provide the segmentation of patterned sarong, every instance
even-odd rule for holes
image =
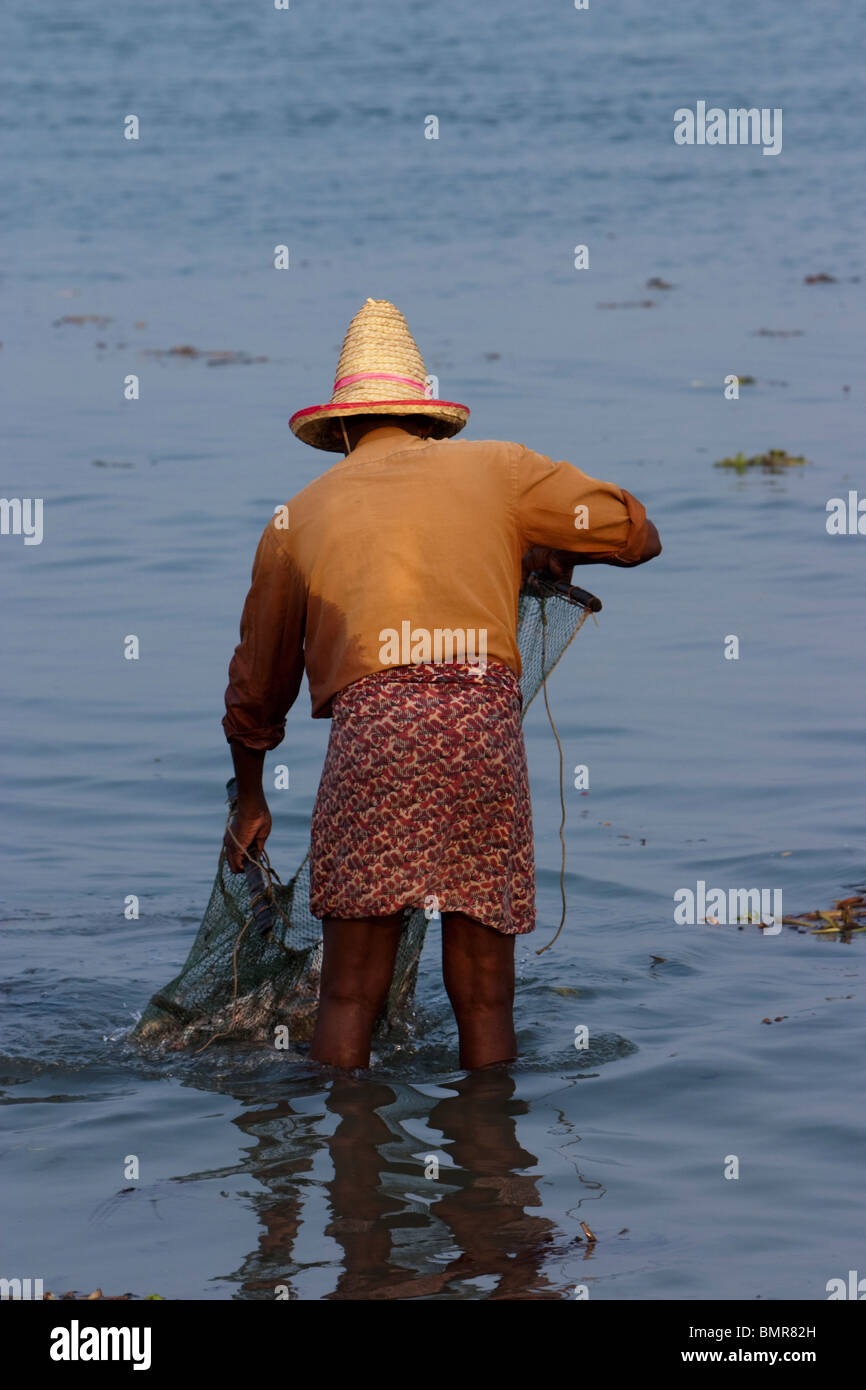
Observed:
[[[482,674],[476,666],[460,664],[423,664],[391,668],[365,676],[340,691],[333,699],[330,740],[312,820],[310,908],[317,917],[351,918],[390,914],[407,908],[436,906],[440,912],[459,911],[506,934],[523,934],[534,930],[534,860],[529,786],[521,721],[521,689],[515,672],[501,663],[489,663]]]

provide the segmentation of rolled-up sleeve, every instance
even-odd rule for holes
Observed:
[[[598,553],[630,563],[639,559],[646,539],[646,513],[642,504],[627,491],[613,484],[589,476],[568,462],[558,461],[524,448],[516,461],[517,521],[525,547],[541,545],[574,553]]]
[[[228,687],[225,694],[226,714],[222,722],[226,737],[253,749],[268,750],[277,746],[284,738],[286,714],[297,697],[304,671],[304,641],[306,614],[306,586],[271,521],[263,532],[254,560],[251,585],[242,611],[239,643],[230,662]]]

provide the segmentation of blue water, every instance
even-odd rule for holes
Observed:
[[[800,7],[764,0],[751,8],[502,2],[486,7],[363,0],[349,7],[81,3],[50,8],[11,0],[0,19],[0,45],[11,57],[2,92],[4,496],[44,498],[44,543],[1,536],[5,729],[0,828],[2,851],[2,1276],[43,1277],[46,1288],[187,1298],[272,1297],[282,1283],[293,1298],[568,1298],[583,1284],[591,1299],[824,1298],[827,1280],[862,1266],[863,937],[840,943],[789,930],[674,925],[673,893],[694,885],[782,888],[786,913],[822,907],[864,885],[863,538],[826,534],[826,500],[866,486],[863,463],[862,15],[840,0]],[[467,436],[513,438],[630,488],[660,525],[665,553],[644,570],[583,569],[577,578],[605,601],[599,627],[585,626],[550,684],[568,767],[589,765],[590,794],[568,788],[568,924],[554,949],[537,957],[559,920],[557,753],[539,700],[526,718],[538,860],[539,932],[518,944],[520,1061],[499,1075],[461,1074],[432,932],[425,951],[413,1041],[381,1050],[369,1075],[340,1079],[297,1057],[232,1051],[163,1063],[143,1061],[123,1040],[139,1009],[183,962],[214,875],[229,759],[218,720],[254,547],[268,515],[330,461],[295,440],[285,424],[293,410],[327,398],[345,324],[367,296],[392,298],[406,314],[443,396],[472,406]],[[328,732],[303,692],[267,768],[289,764],[291,790],[272,793],[272,858],[285,877],[302,856]],[[783,152],[673,145],[673,110],[696,104],[783,108]],[[808,465],[775,477],[713,469],[715,459],[773,447],[807,456]],[[163,354],[185,344],[268,359],[221,365]],[[729,372],[755,376],[734,403],[722,395]],[[141,400],[123,401],[126,374],[140,374]],[[126,114],[140,116],[140,141],[121,138]],[[590,245],[590,270],[572,269],[576,244]],[[141,896],[141,920],[124,920],[126,895]],[[127,634],[140,637],[141,660],[122,659]],[[110,324],[56,323],[65,315],[102,315]],[[273,247],[285,243],[291,269],[273,270]],[[739,661],[722,656],[729,634],[740,637]],[[590,1027],[589,1051],[572,1046],[579,1024]],[[423,138],[427,115],[439,116],[440,139]],[[418,546],[437,545],[419,517]]]

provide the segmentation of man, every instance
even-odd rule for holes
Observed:
[[[272,826],[261,783],[264,754],[284,737],[285,717],[307,672],[314,718],[332,718],[329,746],[312,820],[310,909],[323,921],[324,956],[312,1059],[344,1067],[367,1066],[373,1027],[388,992],[406,911],[434,901],[442,915],[443,975],[458,1025],[461,1065],[471,1069],[514,1059],[514,937],[534,929],[534,861],[528,781],[522,733],[516,622],[520,579],[534,568],[568,580],[574,563],[638,566],[661,552],[657,531],[630,493],[516,444],[495,441],[451,442],[469,417],[467,406],[427,397],[425,367],[401,313],[387,301],[367,300],[346,333],[331,401],[296,412],[289,424],[303,442],[346,456],[282,508],[261,536],[229,676],[224,727],[233,752],[239,807],[225,838],[230,867],[241,872],[246,850],[258,857]]]

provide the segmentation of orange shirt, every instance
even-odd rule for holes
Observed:
[[[286,713],[295,700],[306,668],[314,718],[329,717],[332,695],[363,676],[388,667],[428,660],[502,661],[520,675],[516,630],[522,556],[534,545],[636,560],[645,541],[645,509],[627,491],[514,443],[492,441],[422,440],[397,427],[387,426],[366,434],[357,447],[275,512],[260,538],[241,622],[241,640],[231,660],[223,726],[227,737],[255,749],[273,749],[283,739]]]

